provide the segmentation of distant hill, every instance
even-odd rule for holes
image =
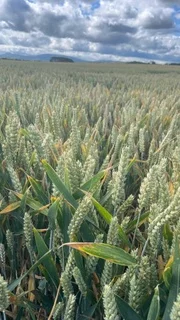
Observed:
[[[55,57],[51,57],[50,62],[64,62],[73,63],[74,61],[70,58],[64,57],[58,56],[60,57],[56,56]]]
[[[52,57],[59,57],[67,59],[72,59],[74,63],[75,62],[84,62],[84,61],[78,58],[74,57],[60,56],[50,54],[32,55],[15,54],[11,53],[5,53],[0,55],[0,59],[10,59],[17,60],[34,61],[45,61],[49,62]]]

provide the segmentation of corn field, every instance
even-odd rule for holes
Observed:
[[[180,90],[179,83],[180,71],[179,67],[144,65],[108,64],[66,64],[35,62],[0,61],[0,247],[0,319],[4,319],[107,320],[180,320]]]

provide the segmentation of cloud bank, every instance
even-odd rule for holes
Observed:
[[[140,59],[172,61],[180,61],[180,0],[173,1],[171,0],[141,0],[137,1],[133,0],[95,0],[53,0],[49,1],[45,0],[1,0],[0,5],[0,53],[9,52],[13,53],[36,54],[46,53],[59,54],[65,54],[80,57],[86,60],[106,59],[117,60],[127,60]]]

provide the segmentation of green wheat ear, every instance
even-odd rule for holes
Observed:
[[[9,298],[7,286],[7,283],[1,275],[0,276],[0,311],[4,311],[8,308],[9,304]]]
[[[113,290],[109,285],[105,285],[103,292],[103,301],[105,313],[105,320],[119,320],[118,310],[117,307]]]
[[[170,314],[170,319],[173,320],[179,320],[180,318],[180,294],[178,294],[177,299],[174,303],[172,309],[171,313]]]
[[[4,244],[0,243],[0,266],[3,274],[6,278],[6,260],[5,249]]]
[[[63,302],[59,302],[56,306],[56,307],[53,313],[53,319],[56,320],[60,319],[60,317],[64,308],[64,303]]]
[[[70,240],[71,243],[73,241],[75,236],[78,232],[84,220],[88,214],[89,212],[93,207],[91,200],[88,196],[85,196],[79,205],[73,217],[72,218],[70,223],[68,227],[68,232]]]
[[[75,267],[73,271],[73,275],[77,285],[83,296],[86,296],[87,294],[87,286],[78,267]]]
[[[70,294],[70,295],[67,302],[64,316],[64,320],[74,320],[75,312],[75,305],[76,297],[72,294]]]
[[[33,248],[33,225],[32,220],[30,214],[29,214],[26,212],[25,211],[24,218],[24,222],[23,227],[25,240],[26,246],[28,250],[30,257],[33,263],[34,256],[33,258],[34,253]]]
[[[61,275],[61,283],[63,290],[64,295],[67,299],[73,292],[73,288],[71,280],[71,274],[68,274],[65,270]]]

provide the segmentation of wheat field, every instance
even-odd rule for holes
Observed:
[[[174,66],[91,63],[58,63],[7,61],[0,60],[0,245],[0,315],[2,319],[118,320],[176,320],[180,319],[180,129],[180,67]]]

